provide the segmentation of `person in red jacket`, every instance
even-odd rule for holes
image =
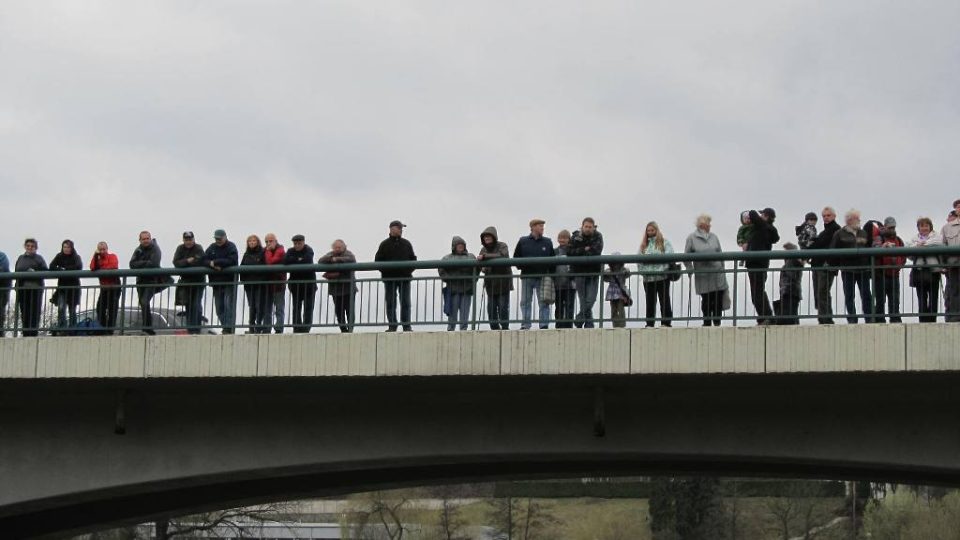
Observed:
[[[120,278],[115,276],[100,276],[99,281],[101,290],[96,305],[97,322],[102,327],[104,335],[112,335],[115,330],[121,290],[120,285]],[[119,265],[117,256],[109,251],[107,242],[100,241],[97,246],[89,265],[90,271],[109,270],[117,270]]]
[[[270,276],[270,282],[266,302],[266,314],[269,322],[272,313],[272,325],[276,334],[283,333],[285,314],[285,284],[288,275],[284,272],[279,272]],[[265,237],[265,257],[267,265],[283,265],[285,254],[285,247],[279,243],[275,234],[269,232]]]
[[[873,279],[875,290],[875,322],[885,322],[885,313],[889,314],[891,323],[898,323],[902,322],[900,315],[900,273],[906,261],[905,256],[885,256],[876,258]],[[880,232],[881,238],[878,247],[889,248],[904,247],[904,242],[896,233],[896,220],[892,217],[887,217]]]

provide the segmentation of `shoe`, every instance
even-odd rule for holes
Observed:
[[[154,336],[156,335],[156,332],[152,329],[143,329],[143,332],[145,335]]]
[[[396,326],[388,327],[389,328],[385,331],[389,333],[392,332],[397,332],[397,328]]]
[[[403,331],[406,332],[412,332],[413,330],[412,326],[406,325],[407,326],[403,326]]]

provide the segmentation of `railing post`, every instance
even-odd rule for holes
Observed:
[[[738,282],[739,262],[735,259],[733,262],[733,286],[731,306],[732,310],[732,323],[735,328],[738,324]]]
[[[477,286],[479,274],[479,268],[475,266],[472,271],[472,282],[471,286],[473,290],[471,308],[471,330],[476,331],[477,329],[477,312],[479,300],[479,296],[477,293]]]
[[[603,290],[604,285],[603,276],[603,266],[601,265],[598,277],[597,294],[597,298],[596,302],[599,303],[599,323],[598,327],[603,329],[604,325],[604,310],[605,304]]]
[[[125,303],[127,288],[127,277],[123,276],[121,280],[121,285],[119,302],[120,310],[118,321],[115,324],[119,327],[117,328],[110,329],[111,332],[115,332],[119,331],[119,335],[123,335],[125,326],[126,302]]]

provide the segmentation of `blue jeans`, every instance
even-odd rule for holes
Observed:
[[[868,271],[841,271],[841,277],[848,323],[855,324],[858,322],[856,306],[856,293],[855,289],[859,289],[861,304],[864,316],[865,322],[869,323],[874,322],[873,315],[874,308],[870,286],[870,276]]]
[[[391,329],[396,329],[398,325],[397,314],[397,298],[399,294],[400,306],[400,324],[408,331],[411,327],[411,283],[409,279],[384,281],[386,309],[388,324]]]
[[[579,276],[575,278],[575,286],[580,306],[580,310],[576,317],[575,324],[577,328],[594,328],[593,308],[597,298],[599,286],[599,276]]]
[[[888,276],[881,271],[874,274],[875,296],[875,313],[877,322],[883,322],[884,314],[890,314],[890,323],[897,323],[902,322],[900,315],[900,279],[899,274],[894,276]]]
[[[532,322],[532,301],[535,290],[539,307],[539,312],[538,319],[540,328],[545,329],[549,327],[549,306],[541,301],[539,289],[541,282],[541,277],[521,277],[522,287],[521,308],[522,320],[521,329],[527,329],[531,328]]]
[[[448,317],[448,331],[454,330],[458,321],[461,330],[467,330],[470,318],[470,314],[472,302],[472,295],[464,293],[452,293],[450,296],[450,314]]]
[[[202,326],[203,298],[205,287],[204,283],[191,283],[189,284],[181,284],[180,287],[187,287],[185,313],[186,311],[186,322],[188,327],[187,331],[191,334],[199,334]]]
[[[510,294],[508,292],[501,294],[487,294],[487,311],[490,328],[493,330],[507,330],[509,327]]]
[[[58,295],[57,301],[58,315],[58,327],[62,329],[69,328],[73,328],[77,326],[77,305],[69,301],[69,294],[63,293]],[[67,315],[69,312],[69,320]]]
[[[237,288],[235,284],[227,285],[215,285],[212,287],[216,312],[224,334],[233,334],[235,325],[236,296]]]
[[[268,327],[272,324],[275,333],[279,334],[283,332],[285,317],[285,291],[283,287],[276,291],[268,291],[267,295],[266,316],[266,323]]]

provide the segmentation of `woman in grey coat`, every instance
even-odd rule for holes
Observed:
[[[720,325],[723,312],[724,297],[728,289],[728,284],[724,273],[724,262],[719,261],[698,261],[685,263],[687,269],[692,269],[694,273],[694,281],[696,293],[701,296],[701,308],[704,326]],[[709,215],[703,214],[696,219],[696,230],[687,237],[684,253],[718,253],[722,252],[721,244],[717,236],[710,232],[712,219]]]

